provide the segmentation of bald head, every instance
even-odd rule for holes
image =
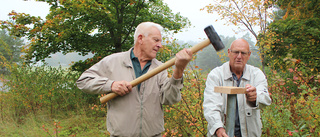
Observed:
[[[248,42],[246,40],[242,39],[238,39],[234,41],[233,41],[230,48],[231,50],[235,48],[236,47],[240,47],[244,49],[248,49],[246,50],[250,51],[250,47]]]

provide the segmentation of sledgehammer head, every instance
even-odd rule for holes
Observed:
[[[204,30],[208,37],[211,43],[217,52],[218,51],[219,51],[223,49],[224,47],[225,49],[225,47],[220,38],[214,29],[213,26],[209,25],[211,26],[207,26]]]

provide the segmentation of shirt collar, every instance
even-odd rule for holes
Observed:
[[[229,61],[223,64],[223,70],[225,75],[224,79],[226,80],[228,79],[232,80],[233,78],[233,72],[231,72],[230,67]],[[250,80],[250,76],[248,71],[247,73],[248,69],[247,71],[247,63],[245,67],[246,68],[244,68],[242,76],[240,78],[248,80]]]
[[[133,47],[130,53],[130,57],[132,61],[134,58],[138,58],[134,55],[133,50],[134,49]]]
[[[134,48],[132,48],[130,55],[131,60],[135,60],[135,59],[139,62],[138,58],[135,56],[133,52]],[[150,66],[151,64],[151,60],[149,60],[143,69]]]
[[[241,78],[243,77],[243,73],[239,79],[238,79],[236,74],[233,72],[231,72],[232,74],[233,79],[238,81],[242,79]]]

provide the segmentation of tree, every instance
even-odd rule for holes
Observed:
[[[297,63],[302,62],[303,66],[309,68],[308,70],[315,72],[319,72],[320,66],[320,57],[319,53],[320,51],[319,47],[320,41],[320,15],[320,4],[318,0],[295,0],[291,1],[283,0],[279,0],[277,4],[278,4],[281,9],[286,11],[286,12],[282,19],[274,21],[270,24],[269,29],[266,35],[267,36],[263,41],[264,45],[266,45],[266,49],[264,53],[267,61],[272,68],[276,70],[286,70],[286,62],[288,58],[295,59]]]
[[[255,37],[257,41],[259,41],[259,37],[258,36],[260,32],[261,36],[265,34],[268,23],[269,20],[272,14],[271,8],[272,6],[273,1],[269,0],[219,0],[214,2],[216,3],[214,4],[209,4],[201,10],[205,10],[209,13],[217,12],[220,15],[222,20],[227,20],[226,26],[231,24],[239,27],[239,31],[245,30],[240,28],[244,26],[254,37]],[[256,44],[261,47],[259,47],[260,52],[264,51],[264,46],[261,44]],[[262,53],[261,57],[262,65],[264,71],[264,57]],[[255,31],[255,27],[259,27],[259,31]]]
[[[135,27],[140,23],[144,21],[150,21],[158,23],[162,25],[169,30],[176,32],[185,27],[191,26],[189,20],[179,14],[173,14],[167,5],[160,0],[81,0],[77,1],[61,0],[38,0],[40,1],[44,1],[51,5],[50,9],[50,13],[46,16],[46,20],[23,13],[10,12],[10,17],[16,24],[6,21],[2,21],[2,28],[8,29],[11,35],[20,37],[25,36],[31,41],[31,44],[24,47],[27,53],[25,57],[27,61],[31,62],[31,60],[40,61],[48,57],[54,53],[61,52],[65,54],[71,52],[79,52],[80,55],[86,55],[91,52],[95,54],[93,58],[73,64],[74,69],[82,71],[98,61],[103,57],[112,53],[119,52],[126,50],[133,46],[133,35]],[[32,25],[32,27],[28,27],[28,25]]]
[[[6,68],[9,62],[10,63],[16,63],[20,61],[20,56],[21,52],[20,48],[23,44],[23,40],[9,36],[7,32],[4,30],[0,30],[0,67],[0,71],[1,73],[5,73],[6,72]]]
[[[20,48],[23,44],[23,40],[22,39],[13,37],[8,35],[8,33],[4,30],[0,30],[0,41],[1,39],[0,46],[0,51],[1,53],[6,59],[7,60],[11,62],[19,62],[20,58],[20,54],[21,52]],[[9,46],[6,46],[7,45]],[[9,49],[6,49],[7,48]]]

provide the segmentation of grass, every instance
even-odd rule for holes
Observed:
[[[109,136],[107,132],[105,123],[106,117],[95,117],[87,116],[83,114],[72,114],[72,112],[68,112],[71,114],[64,114],[59,116],[51,117],[45,112],[41,112],[35,115],[30,113],[22,118],[14,118],[14,116],[5,116],[1,119],[0,128],[0,132],[1,136],[8,137],[18,137],[25,136],[23,137],[54,136],[93,136],[102,137]]]

